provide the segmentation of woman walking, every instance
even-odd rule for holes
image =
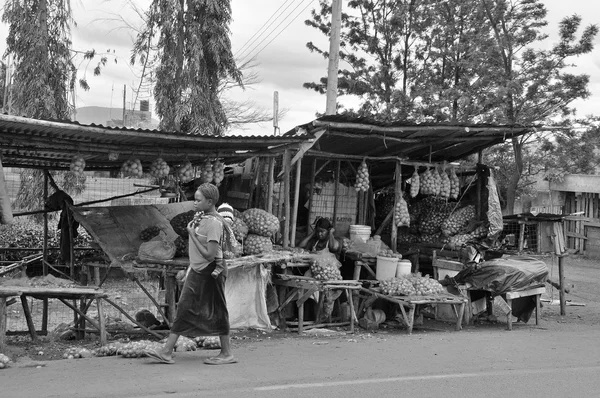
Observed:
[[[188,225],[190,266],[188,267],[184,284],[178,304],[176,316],[165,344],[161,349],[147,351],[148,356],[163,363],[173,364],[173,350],[180,335],[192,337],[207,336],[219,336],[221,344],[221,352],[215,357],[207,358],[204,362],[212,365],[229,364],[238,362],[231,352],[229,333],[230,328],[225,296],[225,282],[227,274],[227,268],[223,258],[223,251],[221,245],[226,241],[225,232],[226,226],[223,218],[217,212],[215,206],[219,199],[218,189],[215,185],[208,183],[201,184],[195,193],[194,207],[196,212],[203,212],[198,221],[197,216]]]

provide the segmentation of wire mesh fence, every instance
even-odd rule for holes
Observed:
[[[131,194],[136,192],[148,190],[148,186],[152,185],[155,182],[153,178],[117,178],[109,177],[107,172],[85,172],[85,187],[81,193],[72,195],[73,200],[75,204],[85,203],[106,200],[106,201],[95,203],[94,206],[106,206],[140,204],[167,203],[169,199],[161,198],[161,194],[158,189],[153,191],[141,193],[132,197],[111,199],[119,196]],[[4,171],[8,194],[11,201],[13,212],[18,212],[24,210],[18,207],[17,198],[21,183],[21,173],[22,169],[16,168],[5,168]]]
[[[522,224],[517,221],[509,220],[505,220],[503,226],[504,243],[507,248],[513,250],[519,250],[519,242],[522,241],[521,250],[535,253],[539,253],[539,227],[538,223],[526,223]]]

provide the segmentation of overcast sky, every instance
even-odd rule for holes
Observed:
[[[233,53],[244,57],[262,50],[257,57],[258,65],[256,69],[262,81],[242,91],[238,90],[230,95],[239,100],[250,99],[266,109],[272,110],[273,91],[278,91],[280,106],[289,110],[279,124],[283,133],[297,125],[309,122],[315,118],[315,112],[325,112],[325,97],[301,87],[304,82],[315,81],[326,74],[327,61],[306,49],[306,42],[310,41],[327,50],[328,40],[314,29],[308,27],[303,23],[309,16],[310,10],[318,5],[317,0],[232,0],[233,22],[231,26]],[[88,82],[91,88],[88,92],[77,90],[77,106],[122,106],[123,86],[127,86],[127,108],[131,107],[132,87],[137,88],[139,72],[136,66],[129,66],[129,60],[134,34],[130,29],[120,29],[124,23],[113,20],[119,16],[138,27],[141,21],[126,0],[108,0],[102,1],[72,0],[77,27],[73,29],[74,48],[84,50],[92,48],[99,52],[111,50],[111,61],[98,77],[92,76],[93,65],[88,68]],[[582,16],[584,26],[600,22],[600,3],[590,0],[544,0],[548,13],[550,41],[556,38],[557,23],[565,16],[576,13]],[[600,38],[596,38],[596,48],[594,52],[576,60],[578,73],[585,73],[591,76],[590,90],[593,96],[584,101],[578,101],[575,105],[579,116],[590,114],[600,115]],[[278,9],[280,16],[270,28],[260,34],[260,39],[243,51],[244,45]],[[274,131],[270,122],[251,129],[253,133],[270,134]],[[4,54],[7,26],[0,26],[0,49]],[[143,8],[150,0],[133,0]]]

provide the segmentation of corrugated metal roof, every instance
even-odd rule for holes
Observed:
[[[319,118],[309,123],[298,126],[283,135],[293,137],[302,134],[311,138],[318,130],[327,129],[319,139],[317,148],[313,148],[312,154],[320,152],[337,154],[376,157],[394,156],[416,162],[432,162],[455,161],[515,137],[534,131],[534,126],[477,124],[454,124],[450,123],[434,124],[418,124],[407,122],[382,123],[362,118],[352,118],[342,115],[334,115]]]
[[[56,169],[67,169],[73,156],[78,155],[86,159],[86,170],[103,170],[118,169],[125,160],[137,157],[144,165],[148,165],[159,156],[172,166],[188,160],[197,165],[208,157],[226,158],[231,161],[242,160],[257,152],[267,152],[270,148],[286,145],[293,145],[310,139],[306,135],[290,134],[283,136],[219,136],[199,135],[153,130],[116,127],[107,127],[100,125],[83,125],[72,121],[41,120],[9,115],[0,115],[0,152],[2,156],[2,162],[5,167],[26,167]],[[117,160],[109,160],[110,153],[119,155]]]

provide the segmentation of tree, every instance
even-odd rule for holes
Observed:
[[[542,124],[554,117],[573,113],[569,106],[573,100],[588,97],[589,76],[568,73],[571,58],[591,52],[598,29],[595,25],[587,27],[576,37],[581,25],[581,16],[566,17],[559,25],[559,41],[551,50],[539,49],[547,36],[541,31],[546,25],[546,9],[540,0],[399,0],[393,1],[353,0],[348,2],[347,12],[342,15],[341,58],[349,68],[339,70],[339,94],[360,97],[360,108],[348,110],[351,115],[371,117],[381,121],[395,120],[510,124]],[[527,164],[525,146],[536,141],[537,135],[529,134],[511,141],[514,160],[511,165],[503,159],[502,164],[509,168],[505,195],[508,213],[513,213],[515,198]],[[314,10],[307,24],[329,36],[331,8],[326,1],[320,1],[320,10]],[[323,78],[317,83],[305,83],[304,87],[325,93],[327,80]],[[309,50],[328,57],[327,53],[308,42]],[[497,159],[494,152],[486,161]]]
[[[352,0],[342,15],[342,24],[340,57],[347,69],[342,68],[339,73],[339,94],[359,97],[361,101],[359,108],[349,110],[353,115],[370,117],[380,120],[452,121],[467,121],[480,112],[479,104],[485,102],[473,100],[484,92],[480,81],[472,81],[475,70],[483,60],[480,51],[488,37],[489,28],[481,22],[484,17],[475,0],[449,0],[445,2],[430,0],[400,0],[390,1]],[[327,1],[320,1],[320,10],[312,10],[312,19],[304,22],[329,36],[331,8]],[[318,82],[305,83],[304,87],[325,94],[327,81],[325,77]],[[306,44],[310,51],[318,53],[327,58],[329,54],[310,42]]]
[[[597,26],[593,25],[584,29],[579,39],[575,38],[581,23],[581,17],[575,15],[562,20],[559,27],[559,42],[550,50],[542,50],[531,47],[547,37],[540,31],[546,24],[546,10],[543,4],[537,0],[508,1],[504,0],[483,0],[482,5],[488,20],[493,29],[495,44],[488,50],[489,65],[497,92],[497,112],[492,113],[495,120],[499,123],[528,125],[545,121],[553,116],[572,113],[569,105],[573,100],[589,96],[588,86],[589,75],[576,75],[566,72],[569,58],[588,53],[593,50],[593,41],[598,32]],[[506,190],[507,212],[512,215],[519,182],[523,175],[525,162],[523,148],[530,139],[531,135],[511,139],[514,155],[514,168]]]
[[[223,133],[228,123],[224,110],[218,95],[221,82],[227,77],[242,85],[242,75],[235,62],[231,49],[229,34],[229,24],[231,20],[230,0],[181,0],[171,1],[153,0],[147,13],[146,24],[142,32],[137,36],[131,60],[144,62],[152,55],[151,50],[156,37],[157,63],[154,69],[155,84],[154,91],[157,113],[161,120],[161,129],[167,130],[219,135]]]
[[[70,118],[72,107],[69,97],[77,79],[77,70],[73,63],[75,53],[71,50],[70,28],[73,23],[69,0],[11,0],[6,3],[1,20],[9,25],[6,54],[11,56],[14,69],[11,87],[11,108],[16,114],[39,119],[60,119],[65,120]],[[43,174],[41,170],[24,169],[21,173],[21,184],[17,198],[17,204],[26,208],[43,208]],[[63,189],[68,192],[76,192],[84,189],[84,181],[68,175],[63,175]]]
[[[7,52],[13,56],[14,68],[12,93],[13,105],[20,114],[35,118],[69,119],[70,115],[69,93],[75,82],[75,68],[71,60],[71,45],[70,36],[71,10],[68,2],[53,0],[40,0],[26,1],[16,0],[6,2],[2,20],[10,26],[7,38]]]

